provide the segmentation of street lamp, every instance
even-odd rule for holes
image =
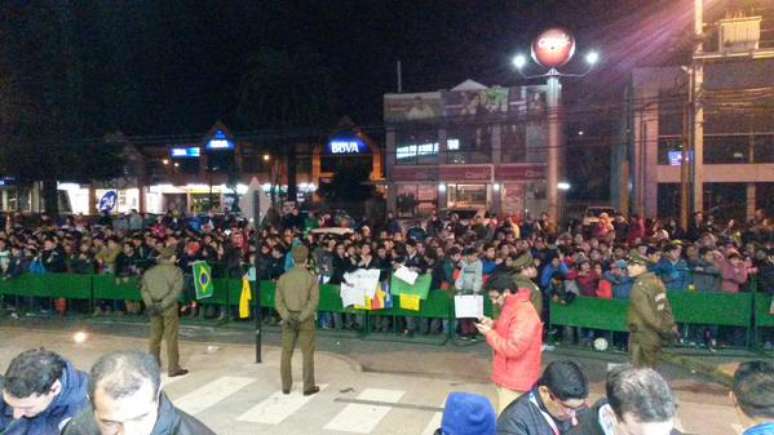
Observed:
[[[561,150],[563,146],[561,110],[561,88],[560,77],[582,77],[588,74],[600,60],[599,52],[593,50],[586,53],[585,58],[586,70],[579,73],[561,72],[557,69],[568,63],[574,55],[575,49],[575,41],[573,37],[567,30],[560,28],[552,28],[543,32],[533,41],[531,49],[531,58],[538,64],[548,70],[544,73],[536,75],[528,75],[523,71],[527,65],[527,58],[522,54],[518,54],[513,58],[512,63],[521,76],[526,79],[546,78],[547,91],[546,96],[546,104],[548,116],[547,177],[547,184],[548,214],[557,223],[560,219],[560,191],[564,192],[570,188],[568,183],[559,181],[563,176],[563,160]]]

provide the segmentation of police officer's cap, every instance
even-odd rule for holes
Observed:
[[[637,264],[646,266],[649,265],[649,260],[638,252],[630,252],[628,258],[628,262],[631,264]]]
[[[291,252],[294,262],[298,263],[302,263],[308,259],[309,251],[307,247],[303,245],[294,246]]]
[[[525,269],[534,264],[534,261],[531,253],[527,252],[514,259],[513,266],[517,270],[521,270]]]
[[[163,247],[159,249],[159,253],[158,257],[161,259],[169,259],[175,256],[175,254],[176,254],[174,249],[170,247]]]

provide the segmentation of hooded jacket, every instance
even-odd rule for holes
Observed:
[[[62,428],[73,418],[90,406],[88,395],[88,374],[77,370],[68,360],[60,380],[63,389],[43,412],[32,418],[13,419],[13,409],[0,398],[0,432],[4,435],[42,435],[59,434]],[[2,379],[0,379],[0,385],[2,385]]]
[[[531,389],[536,383],[540,375],[542,352],[542,323],[530,300],[531,291],[524,289],[517,293],[507,295],[504,307],[492,330],[486,336],[487,342],[494,351],[492,380],[496,384],[511,390],[523,392]]]
[[[157,420],[150,435],[215,435],[215,433],[194,417],[176,408],[166,396],[166,394],[162,393],[159,400],[159,407]],[[100,431],[95,420],[93,409],[90,407],[82,413],[68,424],[62,433],[64,435],[100,435]]]

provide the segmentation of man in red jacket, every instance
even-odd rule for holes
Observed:
[[[501,313],[496,322],[484,316],[476,326],[480,333],[486,337],[487,343],[493,348],[493,382],[497,385],[498,397],[498,414],[511,403],[534,386],[540,376],[542,352],[542,323],[530,300],[531,289],[520,289],[499,291],[493,290],[488,293],[494,305],[502,307]]]

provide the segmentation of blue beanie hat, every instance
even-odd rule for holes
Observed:
[[[441,429],[443,435],[495,435],[496,423],[496,414],[489,400],[485,397],[479,395],[467,393],[451,393],[447,399],[443,415]]]

